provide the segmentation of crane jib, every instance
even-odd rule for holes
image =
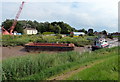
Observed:
[[[17,23],[17,19],[18,19],[23,8],[25,2],[23,1],[19,8],[19,11],[17,13],[12,25],[10,28],[10,32],[9,32],[4,28],[3,27],[5,26],[2,27],[3,31],[2,30],[2,34],[7,35],[11,35]],[[8,28],[8,30],[9,30],[9,29]]]

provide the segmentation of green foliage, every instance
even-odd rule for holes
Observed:
[[[58,34],[57,36],[46,36],[39,34],[37,35],[22,35],[18,36],[20,35],[16,36],[4,35],[3,34],[2,41],[3,46],[17,46],[22,45],[22,46],[29,42],[34,42],[49,43],[57,43],[55,42],[62,43],[74,43],[76,47],[77,46],[82,46],[92,44],[93,41],[91,40],[87,40],[88,37],[90,37],[90,36],[80,37],[82,36],[76,37],[63,37],[62,39],[62,35]],[[44,32],[44,34],[53,34],[53,32]]]
[[[28,20],[29,21],[21,20],[21,21],[17,21],[17,25],[15,27],[14,31],[16,31],[22,33],[23,33],[23,28],[26,28],[24,27],[29,28],[35,28],[39,31],[38,32],[42,33],[45,32],[52,32],[60,34],[60,33],[64,34],[68,34],[72,31],[76,31],[77,30],[66,23],[62,22],[53,22],[51,23],[47,22],[41,23],[40,21],[40,23],[36,21],[32,21]],[[8,20],[5,20],[2,24],[6,30],[10,28],[12,26],[13,20],[12,20],[6,19]]]
[[[94,36],[94,34],[92,33],[87,34],[90,36]]]
[[[51,34],[56,34],[53,32],[43,32],[42,34],[44,35]]]
[[[79,29],[81,30],[78,30],[78,32],[85,32],[83,33],[87,34],[87,30],[83,29]]]
[[[58,39],[62,39],[62,35],[61,34],[57,34],[56,37]]]
[[[29,55],[22,57],[9,59],[2,61],[4,62],[3,65],[3,69],[4,73],[3,77],[4,75],[3,79],[7,78],[8,79],[13,79],[23,77],[34,74],[40,72],[45,69],[48,68],[55,66],[57,66],[61,64],[61,65],[65,63],[71,62],[70,58],[72,54],[78,54],[74,52],[65,52],[67,53],[62,53],[58,55],[58,54],[53,55],[45,54],[41,54]],[[9,66],[9,70],[8,68]],[[62,60],[64,61],[61,61]]]
[[[65,71],[63,70],[69,69],[77,65],[81,65],[81,64],[100,59],[108,58],[113,56],[117,56],[119,54],[117,53],[118,47],[114,47],[116,48],[106,49],[102,49],[94,52],[88,53],[90,52],[86,52],[82,54],[75,52],[71,51],[73,52],[65,52],[51,55],[47,54],[34,54],[18,57],[11,58],[4,60],[3,59],[2,65],[3,71],[2,76],[3,80],[15,80],[19,79],[20,81],[20,79],[27,80],[43,80],[52,76],[59,73]],[[112,70],[117,70],[116,68]]]
[[[2,25],[2,27],[3,25],[6,30],[10,28],[12,26],[13,20],[5,19],[7,20],[3,22]]]
[[[53,26],[55,27],[55,33],[56,33],[60,34],[61,32],[61,27],[58,25]]]
[[[21,45],[22,46],[29,42],[34,42],[41,38],[40,36],[36,35],[21,35],[15,36],[7,35],[3,35],[2,38],[2,45],[5,46],[20,46]]]
[[[98,64],[97,64],[90,68],[88,68],[78,73],[77,73],[69,78],[69,80],[118,80],[118,56],[112,56],[114,57],[106,58],[108,59],[103,62]]]
[[[14,20],[10,20],[8,19],[1,24],[3,25],[5,29],[9,31],[8,28],[9,30],[12,25]],[[21,22],[17,22],[16,27],[15,25],[14,31],[17,31],[19,33],[23,33],[23,28],[24,24]]]
[[[102,33],[103,35],[107,35],[107,31],[105,30],[103,30]]]
[[[90,36],[94,36],[93,29],[88,29],[88,35]]]

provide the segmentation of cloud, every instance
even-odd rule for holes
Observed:
[[[98,31],[107,30],[110,32],[117,31],[118,25],[117,27],[118,13],[117,8],[118,0],[90,0],[92,1],[86,0],[69,0],[71,1],[65,0],[60,0],[62,1],[55,0],[51,0],[48,2],[45,0],[44,2],[36,0],[33,2],[30,0],[26,0],[24,7],[19,19],[30,20],[36,20],[40,22],[51,21],[49,22],[56,21],[63,21],[69,24],[77,29],[80,29],[84,27],[85,29],[92,28],[93,28]],[[13,19],[15,17],[16,13],[18,10],[20,3],[18,0],[15,0],[17,2],[4,2],[3,0],[3,7],[2,5],[3,12],[2,10],[3,16],[3,20],[5,20],[7,18]],[[13,1],[15,1],[14,0],[10,0]],[[7,1],[9,0],[5,0]]]

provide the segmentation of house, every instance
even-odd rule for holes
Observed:
[[[83,32],[71,32],[70,35],[73,34],[74,36],[85,35],[85,33]]]
[[[33,34],[37,34],[38,32],[36,29],[32,28],[25,28],[24,31],[24,33],[29,35]]]

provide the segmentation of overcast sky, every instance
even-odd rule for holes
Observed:
[[[61,21],[65,22],[69,24],[73,27],[77,29],[81,29],[83,28],[87,29],[92,28],[97,31],[101,31],[106,30],[109,32],[114,32],[118,31],[118,1],[120,0],[60,0],[62,1],[58,0],[23,0],[26,2],[23,9],[21,14],[19,18],[19,20],[35,20],[39,22],[44,22],[49,21],[47,22]],[[3,21],[7,19],[14,19],[21,3],[23,1],[21,0],[3,0],[2,3],[2,7],[0,6],[1,10],[2,8],[2,12],[0,10],[0,13],[2,13],[2,22]]]

